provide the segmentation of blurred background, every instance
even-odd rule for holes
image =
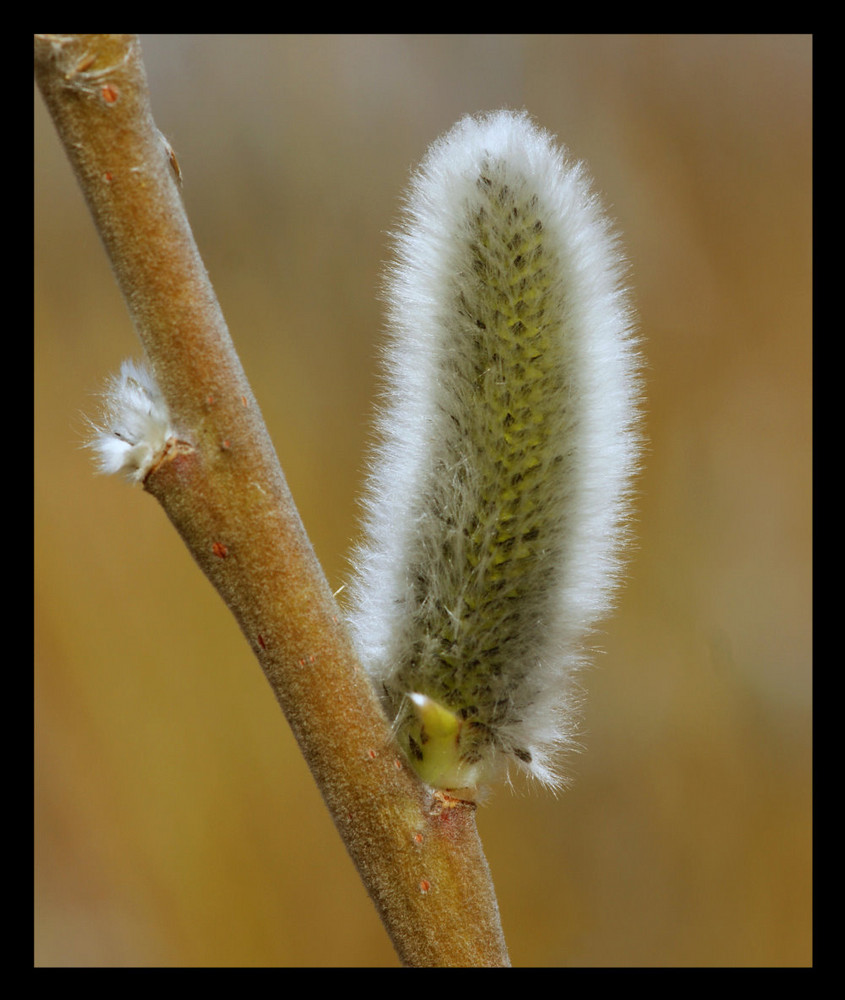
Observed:
[[[811,963],[811,93],[812,39],[807,36],[371,36],[143,35],[142,41],[157,122],[177,152],[194,231],[311,539],[334,589],[345,580],[373,408],[382,317],[378,283],[406,180],[430,142],[466,112],[523,106],[587,164],[626,242],[646,355],[648,451],[639,484],[638,543],[617,613],[604,625],[603,654],[588,676],[582,752],[568,762],[573,786],[557,798],[525,785],[498,789],[478,815],[513,963],[519,966],[798,966]],[[82,199],[37,92],[35,109],[35,965],[392,966],[397,960],[248,645],[153,499],[117,480],[97,477],[81,444],[103,380],[140,349]]]

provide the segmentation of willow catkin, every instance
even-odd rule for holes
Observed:
[[[630,479],[636,464],[637,355],[618,244],[580,165],[566,162],[549,135],[535,126],[527,115],[503,111],[464,119],[432,146],[412,182],[388,287],[390,336],[385,353],[388,383],[366,501],[365,539],[355,554],[349,619],[361,654],[410,761],[435,788],[475,789],[511,760],[544,783],[559,784],[554,752],[573,741],[577,691],[575,673],[585,658],[585,639],[609,606],[620,565]]]
[[[99,470],[106,474],[121,474],[133,482],[142,483],[153,466],[161,458],[174,436],[169,410],[151,371],[146,364],[125,360],[118,375],[111,377],[103,394],[103,413],[97,422],[89,421],[92,433],[87,445],[94,452]]]

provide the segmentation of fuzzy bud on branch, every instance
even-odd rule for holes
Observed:
[[[350,618],[356,641],[409,759],[427,783],[443,789],[475,789],[511,761],[552,787],[561,783],[554,765],[555,751],[573,743],[577,668],[585,661],[585,638],[608,609],[619,570],[631,476],[637,461],[636,402],[639,392],[636,345],[618,245],[581,166],[570,162],[526,114],[500,112],[463,120],[432,146],[411,185],[404,225],[397,239],[398,260],[389,277],[388,388],[366,502],[366,540],[357,551]]]
[[[103,394],[103,411],[99,423],[90,422],[93,434],[87,445],[94,452],[100,472],[107,474],[122,473],[129,481],[142,483],[151,470],[176,446],[187,447],[186,442],[179,442],[172,427],[169,409],[148,367],[127,360],[122,363],[120,373],[110,379]]]

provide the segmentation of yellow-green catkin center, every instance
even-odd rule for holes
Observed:
[[[564,475],[567,413],[565,332],[557,256],[548,243],[537,196],[518,178],[509,177],[495,161],[480,172],[460,235],[446,329],[436,365],[438,411],[435,417],[435,457],[418,504],[418,550],[412,558],[415,640],[395,675],[391,693],[399,713],[399,735],[421,776],[440,787],[474,784],[498,750],[531,761],[528,748],[508,742],[508,727],[533,700],[531,657],[538,644],[536,631],[547,622],[560,559],[560,498],[567,488]],[[408,692],[420,692],[453,717],[453,724],[429,704],[409,702]]]

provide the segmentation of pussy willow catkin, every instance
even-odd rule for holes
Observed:
[[[99,423],[90,422],[92,434],[87,444],[94,452],[100,471],[107,474],[120,473],[133,482],[143,482],[155,462],[160,459],[174,434],[168,409],[150,369],[145,365],[126,360],[122,364],[120,373],[109,380],[103,395],[103,412]]]
[[[366,539],[356,553],[350,619],[357,643],[408,758],[425,780],[437,788],[472,788],[487,781],[510,760],[550,786],[559,784],[554,752],[573,742],[577,691],[574,674],[585,659],[585,639],[608,607],[619,569],[630,478],[636,464],[637,357],[619,249],[581,166],[567,162],[550,137],[523,114],[501,112],[463,120],[432,146],[411,185],[389,285],[388,387],[366,501]]]

